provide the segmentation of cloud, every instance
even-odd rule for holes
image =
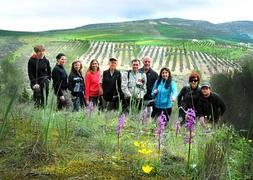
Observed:
[[[115,22],[132,20],[153,18],[176,17],[191,19],[207,20],[213,22],[220,22],[236,20],[253,20],[253,15],[250,10],[253,4],[253,2],[249,0],[242,1],[234,0],[225,0],[221,1],[215,0],[121,0],[109,0],[105,1],[99,0],[73,0],[69,1],[57,0],[28,0],[24,1],[14,0],[9,0],[1,2],[0,21],[0,29],[22,30],[31,31],[36,31],[52,29],[71,28],[87,24],[107,22]]]

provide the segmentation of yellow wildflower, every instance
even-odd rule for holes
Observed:
[[[251,143],[253,141],[250,139],[247,141]]]
[[[143,165],[142,168],[143,172],[147,174],[151,174],[150,173],[152,170],[154,168],[148,165]]]
[[[142,142],[134,141],[133,145],[134,144],[137,148],[138,147],[144,148],[146,146],[147,142]]]
[[[145,155],[152,153],[152,150],[149,150],[145,148],[141,148],[143,149],[139,149],[138,152]]]
[[[140,143],[138,141],[134,141],[134,145],[137,147],[140,147]]]
[[[148,142],[141,142],[140,145],[141,148],[145,148],[145,147],[147,143]]]

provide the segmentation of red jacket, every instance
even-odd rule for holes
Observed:
[[[89,97],[94,97],[99,96],[100,80],[100,72],[98,71],[94,72],[90,71],[88,71],[85,76],[85,99],[88,100],[89,100]]]

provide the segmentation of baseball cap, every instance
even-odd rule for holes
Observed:
[[[201,84],[201,88],[206,87],[210,88],[211,86],[209,82],[204,82]]]

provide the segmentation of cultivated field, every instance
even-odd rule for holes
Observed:
[[[201,72],[204,76],[209,77],[214,74],[224,72],[232,71],[235,69],[240,69],[240,65],[234,62],[227,59],[215,57],[211,55],[204,53],[196,51],[189,51],[173,47],[161,46],[142,46],[132,45],[128,43],[97,42],[92,41],[89,48],[80,58],[83,62],[86,67],[87,67],[92,59],[96,59],[100,62],[100,66],[104,68],[107,66],[109,57],[116,57],[119,61],[119,69],[130,69],[130,61],[135,58],[140,59],[145,56],[150,56],[153,60],[153,68],[158,71],[165,66],[171,69],[172,73],[176,75],[184,75],[188,74],[193,70],[197,70]]]

